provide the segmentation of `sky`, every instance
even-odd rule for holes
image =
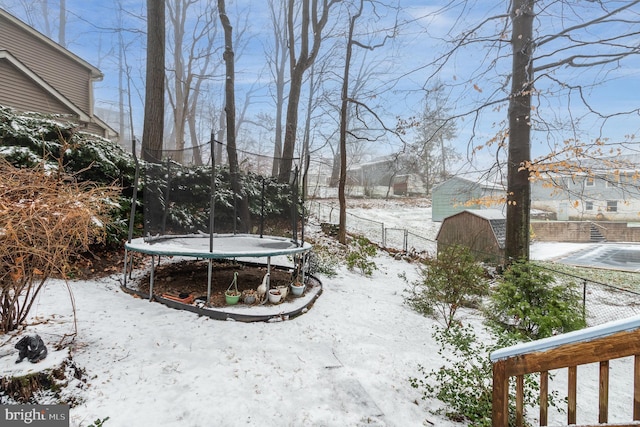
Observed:
[[[373,259],[377,267],[370,279],[340,266],[335,277],[319,275],[324,291],[307,313],[288,321],[247,323],[214,320],[131,296],[121,290],[121,272],[96,280],[49,281],[34,303],[26,328],[4,335],[0,347],[0,377],[19,375],[60,365],[70,355],[76,367],[84,371],[83,381],[68,375],[69,383],[61,392],[79,403],[70,410],[70,427],[85,427],[95,420],[109,418],[105,426],[207,427],[259,426],[264,427],[300,426],[353,427],[359,426],[398,427],[416,426],[460,427],[465,426],[429,412],[442,408],[438,399],[421,400],[421,391],[410,386],[409,377],[420,377],[419,364],[428,372],[444,365],[432,334],[439,323],[413,311],[403,301],[408,284],[398,276],[403,273],[409,281],[417,280],[417,265],[379,252]],[[609,422],[629,421],[632,412],[633,358],[610,361]],[[584,424],[597,422],[599,364],[579,367],[578,422]],[[35,366],[26,361],[16,365],[17,352],[12,346],[25,334],[40,334],[50,352],[46,359]],[[475,329],[481,339],[488,337],[480,312],[461,309],[459,320]],[[540,250],[531,250],[544,260],[575,250],[574,245],[546,243]],[[566,369],[552,372],[549,388],[565,396],[567,388]],[[418,222],[430,217],[430,207],[413,207],[413,217]],[[368,209],[370,216],[391,219],[387,207]],[[567,416],[550,409],[550,425],[560,425]],[[277,313],[294,307],[296,301],[274,307]],[[606,312],[617,317],[623,315],[620,307],[612,306]],[[409,217],[409,206],[395,225],[403,226]],[[42,394],[39,403],[51,403],[49,395]],[[134,277],[147,271],[141,264]],[[319,231],[312,225],[307,236]],[[280,257],[272,263],[287,264]],[[76,309],[69,302],[72,291]],[[56,352],[55,345],[62,342],[66,343]],[[436,230],[426,226],[427,234]]]
[[[367,77],[361,100],[375,106],[376,112],[389,127],[395,127],[398,117],[406,119],[421,115],[426,90],[441,82],[448,88],[448,108],[456,116],[457,136],[451,143],[463,156],[463,163],[474,153],[480,164],[494,162],[496,145],[473,153],[471,147],[484,146],[506,127],[507,104],[495,101],[504,98],[509,85],[510,51],[507,35],[499,42],[494,35],[506,26],[506,19],[489,20],[473,34],[479,37],[489,37],[484,47],[471,43],[445,62],[436,60],[451,48],[447,40],[477,25],[488,17],[506,13],[506,4],[483,0],[446,2],[442,1],[399,0],[399,14],[379,8],[380,20],[373,22],[373,10],[368,10],[366,29],[361,26],[360,39],[380,43],[381,33],[371,35],[372,30],[391,27],[398,22],[398,32],[383,49],[367,52],[367,59],[373,63],[375,72]],[[603,126],[601,117],[583,105],[581,97],[595,110],[608,114],[638,109],[636,95],[640,87],[640,62],[634,58],[627,58],[612,66],[597,68],[561,68],[537,73],[534,118],[545,119],[536,122],[532,148],[534,157],[544,155],[567,138],[587,142],[606,137],[612,142],[621,142],[638,133],[637,113],[612,118]],[[118,105],[118,71],[117,38],[121,34],[127,44],[126,54],[130,69],[135,134],[140,138],[141,132],[145,38],[145,3],[139,0],[122,0],[118,2],[93,2],[67,0],[67,43],[70,50],[102,70],[105,79],[95,84],[96,106],[103,109],[114,108]],[[244,28],[244,47],[237,54],[236,71],[237,105],[240,109],[247,93],[252,93],[247,115],[255,121],[258,114],[274,114],[270,77],[264,53],[270,44],[271,35],[266,2],[228,1],[228,12],[237,32]],[[542,10],[535,22],[536,32],[541,36],[579,25],[597,15],[596,2],[569,1],[562,21],[557,18],[553,8],[543,8],[547,2],[538,2]],[[337,120],[336,109],[325,105],[314,111],[313,141],[319,154],[331,155],[324,141],[336,138]],[[217,126],[211,108],[218,112],[222,101],[220,68],[203,99],[200,131],[204,140]],[[45,28],[39,3],[0,0],[1,6],[41,31]],[[609,35],[614,31],[629,34],[628,44],[637,44],[632,25],[619,22],[573,35],[575,40],[588,41]],[[340,61],[335,61],[322,72],[327,84],[319,96],[331,99],[336,105],[342,71]],[[253,143],[253,149],[269,153],[274,133],[246,123],[242,136],[248,140],[268,140]],[[403,142],[400,138],[389,136],[382,140],[366,145],[364,151],[369,158],[399,149]],[[559,59],[560,55],[546,55],[566,39],[560,37],[540,45],[536,51],[541,57],[536,66]],[[344,43],[344,31],[335,17],[329,24],[334,30],[321,55],[327,56],[328,45]],[[587,46],[570,54],[583,55],[607,51],[605,47],[595,48]],[[470,113],[482,102],[497,102],[477,116]],[[354,63],[353,80],[363,53],[357,50]],[[581,94],[574,88],[568,98],[568,85],[584,84]],[[625,18],[636,19],[640,6],[626,13]],[[57,1],[49,0],[50,16],[55,16]],[[117,3],[122,4],[123,14],[119,25],[116,9]],[[404,141],[415,142],[413,130],[409,129]],[[52,37],[57,40],[55,19],[51,19]],[[303,96],[300,118],[304,117],[305,102]],[[370,114],[365,118],[370,126],[375,122]],[[566,85],[551,85],[555,80]],[[607,2],[613,6],[624,2]],[[198,14],[191,12],[193,20]]]

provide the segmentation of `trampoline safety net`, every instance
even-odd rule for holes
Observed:
[[[297,241],[302,235],[302,210],[297,173],[290,183],[278,183],[276,179],[258,172],[264,172],[265,158],[251,160],[249,154],[243,153],[239,158],[242,166],[236,177],[239,184],[234,192],[228,166],[216,164],[215,168],[211,167],[211,147],[221,145],[208,143],[198,147],[181,150],[165,150],[157,162],[142,162],[140,167],[143,202],[144,228],[145,239],[168,235],[247,233],[251,234],[287,237]],[[255,164],[262,165],[262,171],[256,168]]]

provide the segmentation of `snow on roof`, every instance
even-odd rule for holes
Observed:
[[[464,211],[482,218],[488,220],[506,220],[506,214],[502,210],[498,209],[468,209]]]

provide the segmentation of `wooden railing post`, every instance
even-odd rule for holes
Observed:
[[[548,371],[540,372],[540,426],[547,426],[548,422]]]
[[[634,355],[634,376],[633,409],[633,420],[635,421],[640,420],[640,355]]]
[[[609,361],[600,361],[599,380],[599,416],[598,423],[608,423],[608,414],[609,380]]]
[[[493,363],[493,384],[492,407],[492,427],[508,427],[508,389],[509,379],[506,374],[505,361],[500,360]]]
[[[568,404],[567,415],[568,424],[576,424],[577,412],[576,413],[577,401],[577,366],[568,366],[568,393],[567,400]]]

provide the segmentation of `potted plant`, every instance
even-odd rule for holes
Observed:
[[[295,281],[291,283],[291,291],[292,295],[297,296],[301,296],[303,293],[305,289],[305,284],[298,281]]]
[[[272,289],[268,291],[268,299],[270,303],[275,304],[279,303],[281,301],[282,295],[279,289]]]
[[[237,285],[237,272],[234,272],[234,277],[231,283],[228,288],[225,292],[225,300],[228,305],[233,305],[237,304],[240,298],[241,294],[238,290]]]
[[[248,289],[243,291],[242,290],[242,294],[243,302],[246,304],[253,304],[256,302],[257,298],[257,294],[256,290],[252,289]]]

